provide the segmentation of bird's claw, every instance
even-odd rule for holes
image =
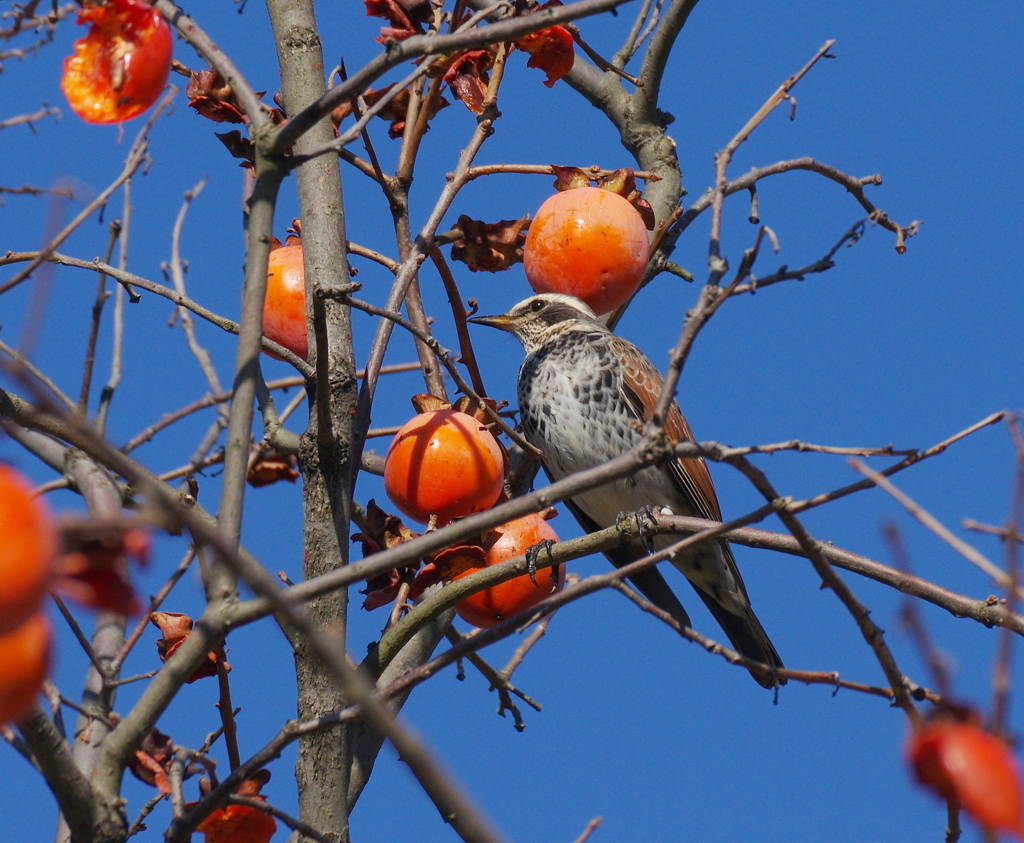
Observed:
[[[615,527],[622,529],[624,521],[629,518],[635,518],[639,539],[650,553],[653,549],[653,532],[649,529],[657,526],[656,512],[661,508],[649,505],[645,505],[634,512],[624,511],[616,515]]]
[[[534,585],[539,588],[540,586],[536,578],[538,567],[539,554],[544,550],[548,551],[549,559],[553,559],[551,552],[551,548],[557,543],[550,539],[544,539],[532,546],[525,551],[525,555],[528,567],[528,573],[531,580]]]

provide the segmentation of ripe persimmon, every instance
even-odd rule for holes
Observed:
[[[20,718],[30,707],[42,685],[49,670],[51,629],[49,622],[44,613],[38,611],[16,629],[0,637],[0,723]]]
[[[72,109],[86,122],[101,124],[123,122],[141,114],[157,100],[166,84],[172,60],[172,38],[169,26],[159,13],[143,0],[105,0],[82,7],[78,13],[78,24],[91,24],[88,34],[75,42],[73,55],[65,59],[61,87]]]
[[[918,781],[948,800],[958,800],[968,814],[986,830],[1011,834],[1024,840],[1024,799],[1022,795],[1020,769],[1014,756],[1005,742],[973,723],[938,718],[916,730],[909,739],[906,751],[908,760]]]
[[[565,566],[563,562],[557,566],[541,569],[536,572],[536,585],[527,573],[473,594],[455,605],[459,617],[477,627],[488,628],[507,618],[527,610],[552,594],[560,592],[564,586]],[[522,554],[529,548],[545,540],[558,541],[557,534],[540,514],[531,514],[507,523],[495,530],[501,537],[486,550],[483,567],[489,567]],[[456,575],[452,581],[458,580],[482,568],[469,568]]]
[[[467,414],[453,409],[440,409],[418,414],[398,432],[387,453],[384,472],[385,489],[392,502],[405,515],[425,524],[435,515],[437,525],[443,525],[454,519],[488,509],[496,503],[503,490],[504,457],[495,438],[478,420]]]
[[[38,611],[48,588],[58,544],[56,531],[46,502],[33,495],[32,486],[26,478],[13,468],[0,464],[0,574],[0,636],[21,626],[27,619]]]
[[[303,359],[308,358],[307,322],[306,318],[305,295],[304,255],[301,243],[296,242],[271,250],[269,258],[267,284],[263,315],[263,332],[265,336],[290,350]]]
[[[561,191],[548,198],[541,206],[528,231],[523,256],[527,280],[536,293],[562,293],[579,297],[599,315],[607,314],[630,299],[641,283],[650,255],[649,235],[640,213],[623,197],[608,190],[588,186]]]

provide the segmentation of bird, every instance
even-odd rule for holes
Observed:
[[[651,418],[664,382],[659,370],[638,347],[611,332],[585,303],[569,294],[545,293],[526,298],[502,315],[473,317],[468,321],[512,333],[527,353],[519,371],[517,392],[522,432],[529,443],[543,452],[542,466],[552,482],[619,457],[642,440],[641,428]],[[702,458],[679,458],[668,463],[644,467],[635,473],[573,496],[564,502],[587,533],[615,525],[623,512],[667,508],[672,514],[722,521],[720,507],[708,468]],[[685,576],[740,654],[776,669],[785,666],[753,610],[728,542],[711,540],[676,553],[670,561]],[[690,617],[656,566],[629,578],[641,593],[685,627],[691,627]],[[673,400],[663,432],[671,445],[695,439],[677,403]],[[650,546],[639,540],[604,553],[619,568],[648,554]],[[749,671],[762,687],[772,688],[785,683],[785,677]],[[652,542],[655,551],[667,547],[678,539],[658,534]]]

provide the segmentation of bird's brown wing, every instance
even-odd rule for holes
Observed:
[[[662,375],[646,356],[630,343],[617,336],[611,336],[609,340],[618,359],[623,362],[622,395],[639,421],[646,424],[651,418],[663,385]],[[721,512],[711,477],[703,458],[683,458],[669,463],[666,468],[693,507],[694,515],[712,520],[721,521]],[[696,441],[677,403],[672,401],[665,427],[665,434],[671,443]]]
[[[736,614],[691,580],[692,585],[739,652],[748,657],[768,665],[780,668],[785,666],[750,606],[745,586],[728,544],[720,541],[721,557],[743,597],[744,605],[740,613]],[[662,375],[644,354],[629,342],[618,337],[610,336],[614,352],[623,363],[622,395],[638,421],[644,424],[651,419],[663,385]],[[671,461],[666,468],[677,487],[691,505],[695,515],[721,522],[721,513],[712,481],[705,462],[702,458],[684,458]],[[671,443],[696,441],[677,404],[673,401],[666,420],[665,433]],[[773,675],[764,676],[752,671],[753,678],[764,687],[770,688],[786,682]]]

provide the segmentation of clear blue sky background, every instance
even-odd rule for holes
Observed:
[[[1019,4],[755,2],[707,2],[698,5],[676,46],[663,94],[691,201],[712,183],[713,157],[782,80],[799,69],[826,39],[836,38],[835,60],[820,63],[795,91],[799,104],[795,122],[781,108],[740,149],[729,172],[808,155],[855,175],[883,174],[868,195],[897,221],[926,221],[901,257],[889,232],[870,227],[861,243],[840,252],[833,271],[727,303],[700,338],[680,383],[680,400],[698,437],[738,445],[798,439],[829,445],[928,447],[996,410],[1024,405],[1024,309],[1019,256],[1022,229],[1022,14]],[[472,669],[463,683],[449,669],[416,692],[404,713],[513,841],[571,841],[594,815],[605,817],[596,841],[732,841],[737,840],[940,841],[945,809],[911,785],[901,757],[906,718],[877,698],[790,683],[774,701],[742,672],[688,644],[614,594],[600,594],[562,610],[514,679],[544,710],[526,710],[524,734],[494,715],[496,700]],[[175,111],[152,132],[152,168],[134,186],[130,270],[157,280],[183,194],[204,176],[210,182],[189,213],[183,241],[190,294],[217,312],[237,316],[242,262],[239,168],[180,96]],[[758,613],[788,665],[880,685],[882,673],[833,593],[821,590],[806,560],[741,548],[736,552]],[[519,55],[511,60],[496,131],[478,161],[630,166],[613,129],[562,82],[549,91]],[[147,295],[128,312],[125,378],[115,398],[110,437],[117,443],[207,391],[165,300]],[[962,533],[961,518],[999,523],[1006,519],[1014,474],[1007,430],[997,425],[900,476],[897,484],[994,560],[1003,560],[996,540]],[[46,186],[70,179],[81,198],[103,189],[116,176],[141,120],[118,128],[86,126],[66,108],[64,119],[0,132],[0,184]],[[874,490],[807,514],[805,522],[819,539],[889,562],[878,528],[886,518],[901,524],[918,574],[977,598],[995,591],[987,579],[914,522],[887,495]],[[759,213],[780,237],[781,254],[761,253],[758,274],[815,261],[863,212],[841,188],[814,175],[796,172],[762,182]],[[229,641],[243,755],[257,750],[295,710],[288,651],[277,628],[265,624],[238,632]],[[456,840],[389,748],[353,816],[353,840]],[[90,273],[61,268],[54,276],[37,362],[75,396],[96,280]],[[265,9],[252,0],[240,16],[232,2],[185,5],[260,89],[277,90],[278,77]],[[283,485],[249,492],[245,543],[270,570],[300,576],[300,488]],[[39,776],[8,747],[0,745],[0,840],[17,843],[49,839],[56,821],[52,798]],[[920,611],[952,663],[957,694],[987,708],[997,633],[925,605]],[[0,80],[0,119],[61,102],[60,63],[78,32],[67,23],[37,56],[6,62]],[[666,275],[644,291],[619,329],[662,366],[698,289]],[[458,104],[439,115],[426,139],[414,189],[414,224],[419,225],[473,127],[473,117]],[[465,191],[450,214],[507,220],[535,210],[551,189],[548,178],[517,176],[478,181]],[[842,457],[784,454],[759,460],[782,493],[805,498],[856,479]],[[376,20],[363,18],[363,4],[350,0],[319,9],[328,62],[343,55],[351,72],[376,53]],[[366,179],[346,170],[350,239],[394,255],[386,204]],[[181,744],[197,747],[218,724],[214,682],[186,687],[159,726]],[[886,588],[846,574],[911,677],[929,685],[921,659],[897,622],[899,598]],[[49,200],[7,195],[0,210],[0,249],[29,250],[43,243]],[[521,351],[513,338],[482,330],[475,337],[490,391],[512,400]],[[456,267],[463,294],[479,298],[483,312],[500,312],[529,293],[520,267],[492,277]],[[159,472],[181,465],[212,418],[193,418],[137,453]],[[404,422],[420,382],[406,375],[389,379],[374,416],[375,426]],[[728,204],[723,247],[734,267],[755,236],[742,197]],[[724,512],[734,516],[758,504],[757,494],[731,468],[713,467]],[[700,280],[706,276],[707,218],[684,235],[674,257]],[[581,26],[586,36],[606,55],[617,48],[632,6]],[[55,682],[74,698],[86,664],[69,635],[61,635]],[[295,806],[291,751],[275,765],[266,794],[287,811]],[[106,225],[90,220],[62,250],[87,260],[103,253]],[[357,658],[378,634],[384,615],[363,613],[354,602],[350,647]],[[153,592],[180,558],[181,545],[162,541],[140,590]],[[233,362],[233,339],[203,324],[199,331],[227,384]],[[442,343],[455,344],[438,281],[427,273],[422,285]],[[0,302],[4,340],[16,343],[27,302],[27,287]],[[198,580],[188,577],[165,608],[197,614],[201,605]],[[668,571],[701,632],[719,632],[680,576]],[[126,669],[129,674],[154,668],[156,631],[148,631]],[[389,277],[358,260],[367,299],[383,302]],[[0,454],[42,482],[53,477],[6,440]],[[297,214],[292,180],[283,188],[277,233]],[[140,841],[156,841],[170,810],[161,805]],[[126,788],[132,816],[152,792],[131,781]],[[386,163],[398,150],[377,123],[374,138]],[[363,354],[375,324],[357,316],[356,339]],[[213,508],[219,482],[201,478],[200,502]],[[362,478],[358,498],[384,497],[376,478]],[[411,360],[411,344],[394,341],[388,361]],[[500,666],[518,642],[511,640],[486,653]],[[107,377],[109,333],[103,333],[98,379]],[[597,558],[572,565],[581,575],[607,569]],[[554,524],[565,539],[578,533],[565,512]],[[57,509],[82,509],[67,493],[51,498]],[[188,66],[202,65],[180,41],[175,55]],[[1024,711],[1015,695],[1010,727],[1021,730]],[[126,711],[138,691],[129,685],[117,702]],[[284,364],[266,362],[267,377],[289,374]],[[104,216],[120,215],[120,195]]]

